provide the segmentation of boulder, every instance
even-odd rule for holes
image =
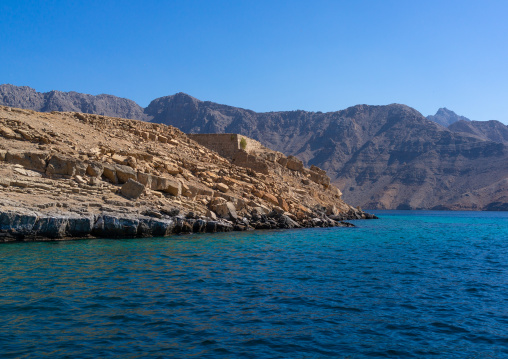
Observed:
[[[293,156],[289,156],[287,159],[287,162],[286,167],[291,170],[298,171],[302,171],[304,167],[303,164],[303,162],[297,158]]]
[[[216,185],[216,189],[220,191],[221,192],[226,193],[229,189],[229,188],[226,184],[222,183],[217,183]]]
[[[113,154],[111,158],[114,162],[121,165],[125,163],[127,163],[127,156],[123,156],[118,154]]]
[[[326,171],[325,171],[314,165],[311,165],[310,170],[311,171],[315,172],[322,175],[326,175]]]
[[[55,154],[49,159],[48,165],[46,169],[46,173],[50,176],[55,175],[65,175],[72,176],[77,175],[81,176],[86,173],[87,165],[80,161],[70,157],[59,154]]]
[[[327,188],[330,184],[330,179],[326,174],[315,172],[311,170],[310,172],[309,170],[310,175],[310,179],[316,183],[321,184]],[[320,170],[323,172],[325,171]]]
[[[288,160],[286,157],[283,157],[279,158],[277,162],[282,166],[285,167],[287,166]]]
[[[289,210],[289,207],[287,203],[283,198],[279,196],[277,199],[278,201],[278,205],[286,212],[290,211]]]
[[[270,213],[270,211],[267,207],[261,206],[256,206],[258,207],[254,207],[251,212],[252,214],[261,215],[265,215],[269,213]]]
[[[238,217],[235,206],[233,202],[227,201],[221,197],[216,197],[211,201],[209,205],[210,209],[216,213],[220,217],[225,219],[236,220]]]
[[[278,222],[279,228],[289,229],[294,228],[300,228],[300,225],[288,216],[286,215],[280,215]]]
[[[78,184],[87,184],[87,182],[82,176],[78,175],[76,175],[74,179]]]
[[[181,183],[181,192],[183,196],[188,197],[193,197],[193,193],[190,188],[190,187],[185,184],[186,183]]]
[[[326,209],[326,215],[328,216],[332,215],[335,216],[339,214],[339,210],[337,209],[335,205],[328,205]]]
[[[165,192],[170,194],[174,196],[180,196],[182,193],[182,187],[181,182],[169,178],[163,177],[156,177],[156,183],[154,187],[154,182],[152,182],[152,189]]]
[[[47,160],[49,156],[47,152],[41,151],[8,151],[5,156],[5,161],[9,163],[19,164],[28,169],[29,169],[41,172],[45,172]]]
[[[103,173],[104,169],[104,168],[103,164],[96,162],[93,162],[89,163],[86,170],[86,174],[87,174],[92,177],[101,177]]]
[[[0,177],[0,186],[7,187],[9,187],[11,182],[10,178]]]
[[[121,188],[121,194],[127,198],[131,199],[135,199],[139,198],[144,191],[146,187],[142,184],[130,178]]]
[[[180,173],[180,171],[178,167],[172,164],[168,163],[166,163],[165,166],[166,172],[172,175],[176,175]]]
[[[268,193],[264,193],[262,198],[267,201],[274,205],[279,205],[279,203],[278,199],[274,196]]]
[[[8,139],[14,139],[18,137],[16,133],[11,129],[0,125],[0,135]]]
[[[206,218],[207,217],[214,221],[217,220],[217,215],[215,214],[216,213],[210,210],[207,210],[206,214]]]
[[[123,165],[117,165],[119,164],[115,165],[116,170],[116,174],[119,183],[125,183],[130,179],[137,180],[137,176],[136,172],[132,167]]]
[[[154,176],[148,173],[137,172],[137,178],[138,182],[139,182],[148,188],[154,189],[152,187],[153,179],[154,181]],[[156,178],[155,180],[155,184],[157,182]]]
[[[118,183],[118,177],[117,179],[116,169],[115,165],[107,163],[106,163],[104,164],[103,165],[103,171],[102,176],[109,180],[111,183],[116,184]]]
[[[3,150],[0,150],[0,161],[5,161],[5,159],[7,151]]]

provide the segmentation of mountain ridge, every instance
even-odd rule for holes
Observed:
[[[463,120],[451,110],[441,109],[436,113],[459,119],[447,128],[423,115],[418,111],[404,104],[377,105],[356,105],[343,110],[331,112],[283,111],[258,113],[254,111],[197,99],[183,92],[153,100],[143,111],[143,116],[153,122],[174,126],[187,133],[238,133],[260,141],[263,145],[285,154],[297,156],[306,166],[315,165],[327,171],[333,183],[337,184],[343,193],[346,201],[371,209],[475,209],[502,208],[508,201],[508,191],[503,181],[508,175],[508,150],[505,143],[494,140],[503,138],[503,128],[499,127],[497,137],[491,135],[488,128],[473,133],[458,127],[464,122],[476,128],[476,122]]]
[[[454,123],[458,121],[467,121],[465,122],[472,121],[467,118],[463,116],[458,115],[453,111],[450,110],[445,107],[443,108],[439,108],[435,115],[430,115],[426,118],[437,123],[445,127],[448,127]]]

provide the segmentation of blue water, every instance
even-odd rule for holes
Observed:
[[[84,240],[64,242],[17,243],[0,245],[0,358],[164,358],[168,357],[229,358],[423,358],[508,358],[508,213],[450,212],[377,212],[381,219],[355,222],[358,228],[338,228],[179,236],[168,238],[118,240]]]

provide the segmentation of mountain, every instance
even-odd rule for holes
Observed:
[[[147,120],[151,119],[144,114],[143,108],[131,100],[110,95],[101,94],[96,96],[74,92],[68,92],[52,91],[44,93],[40,93],[29,87],[25,86],[20,87],[8,84],[0,85],[0,104],[13,107],[33,110],[42,112],[61,111],[70,111],[132,119]]]
[[[187,133],[237,133],[256,139],[269,148],[300,158],[306,166],[314,165],[326,170],[332,182],[340,188],[346,201],[364,208],[377,209],[503,209],[508,210],[508,149],[506,144],[484,134],[452,130],[430,120],[414,109],[400,104],[381,106],[357,105],[344,110],[326,113],[301,111],[291,111],[260,113],[245,109],[199,100],[183,93],[154,99],[144,111],[143,116],[156,123],[172,125]],[[440,118],[462,118],[451,111],[442,108],[435,115]],[[459,119],[454,123],[472,122]]]
[[[508,144],[508,127],[502,123],[498,121],[493,120],[489,121],[461,121],[463,120],[452,123],[448,128],[450,130],[454,132],[459,132],[476,136],[483,140],[488,140],[496,142]]]
[[[458,121],[464,121],[468,122],[470,121],[467,117],[457,115],[456,113],[446,108],[439,108],[435,115],[426,116],[428,117],[426,118],[437,123],[445,127],[447,127],[452,124]]]
[[[417,111],[405,105],[395,104],[384,106],[359,105],[341,111],[326,113],[298,111],[262,113],[198,100],[182,93],[154,100],[146,110],[154,121],[173,125],[188,133],[239,133],[257,139],[270,148],[299,157],[308,165],[315,165],[326,170],[332,180],[342,191],[346,200],[366,208],[387,209],[423,209],[438,208],[461,209],[485,209],[492,203],[507,203],[508,187],[502,184],[508,173],[508,149],[502,144],[485,140],[473,135],[451,131],[425,118]]]

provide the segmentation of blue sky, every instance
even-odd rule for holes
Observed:
[[[93,94],[107,93],[131,99],[145,107],[152,99],[182,91],[197,98],[260,111],[294,110],[333,111],[362,103],[375,105],[403,103],[415,108],[425,115],[434,114],[439,107],[446,107],[473,120],[497,120],[508,123],[508,1],[429,0],[423,1],[275,1],[195,1],[191,0],[173,1],[94,1],[47,1],[1,0],[0,5],[0,83],[29,86],[43,92],[51,90],[75,91]]]

